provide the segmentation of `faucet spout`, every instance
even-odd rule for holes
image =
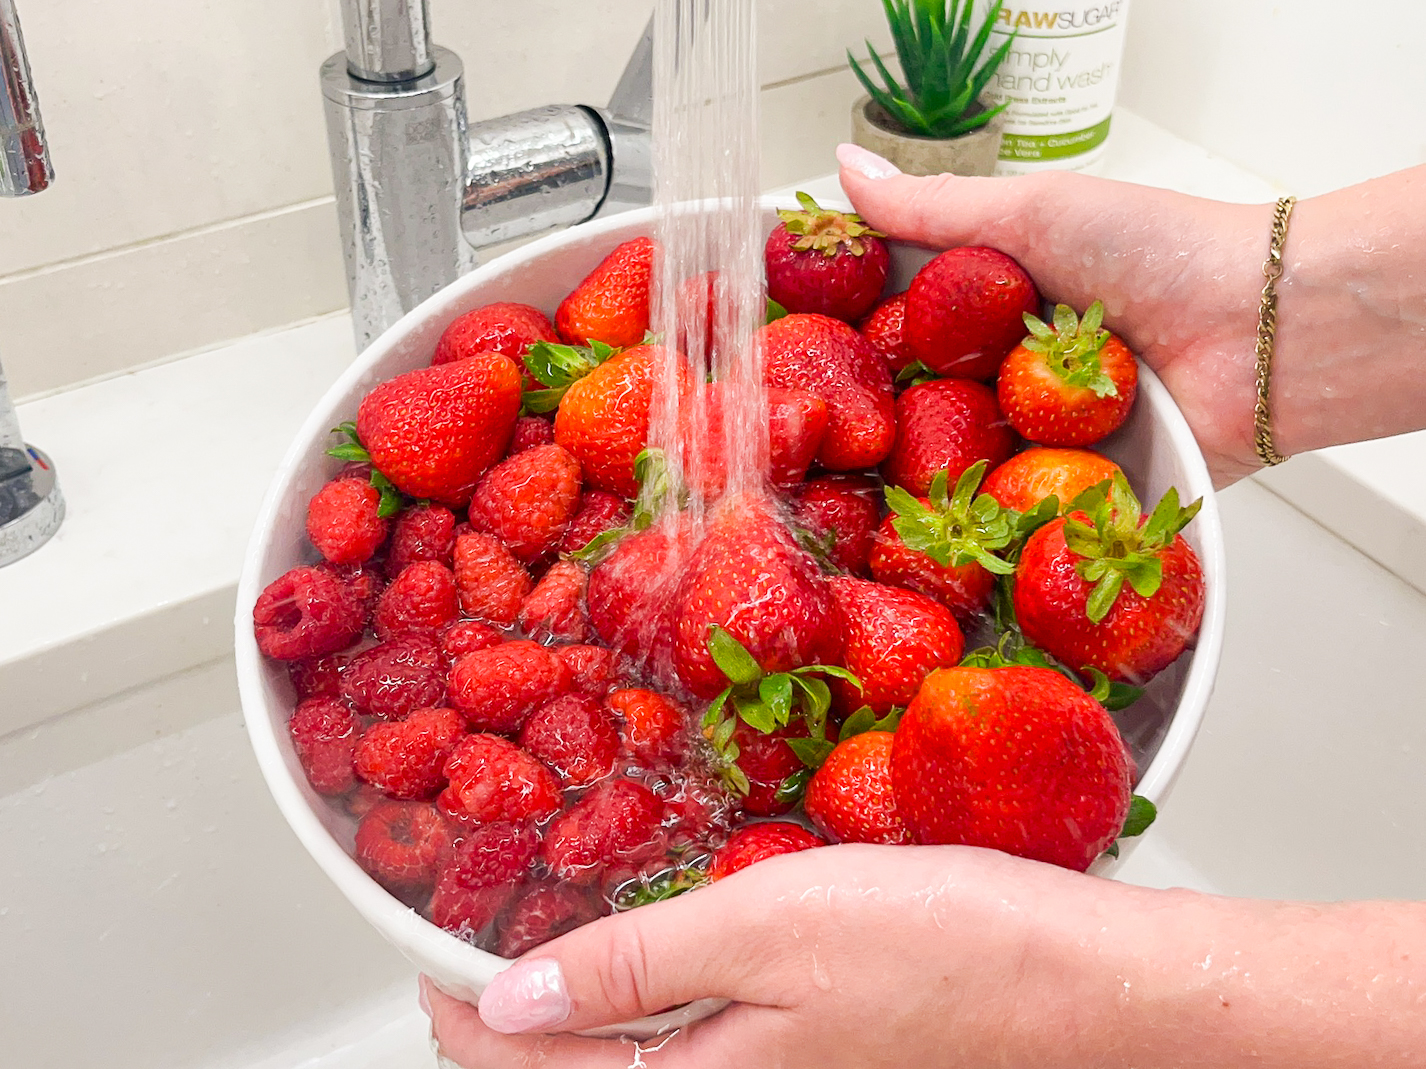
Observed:
[[[0,196],[21,196],[40,192],[49,186],[54,177],[17,14],[12,0],[0,0]]]
[[[402,82],[424,77],[435,69],[436,61],[431,40],[428,4],[427,0],[342,0],[342,14],[348,73],[355,78],[371,82]]]

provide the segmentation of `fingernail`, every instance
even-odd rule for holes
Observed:
[[[428,981],[426,976],[423,974],[418,976],[418,1004],[420,1009],[429,1019],[433,1017],[432,1009],[429,1001],[428,990]]]
[[[894,164],[879,155],[860,146],[848,143],[841,143],[836,150],[836,157],[841,165],[858,173],[869,179],[885,179],[902,173]]]
[[[509,1034],[547,1030],[569,1018],[571,1004],[559,963],[551,958],[536,958],[518,961],[495,977],[480,996],[478,1010],[482,1021],[495,1031]]]

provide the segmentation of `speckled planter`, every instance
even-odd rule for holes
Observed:
[[[999,156],[1006,113],[1001,112],[982,128],[957,138],[937,139],[902,133],[890,129],[883,110],[867,96],[862,96],[852,106],[852,140],[857,144],[881,155],[907,174],[924,175],[947,173],[968,176],[989,176],[993,174]]]

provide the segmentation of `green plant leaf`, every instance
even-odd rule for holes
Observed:
[[[1157,809],[1153,802],[1142,796],[1136,794],[1131,797],[1130,809],[1119,838],[1127,838],[1141,835],[1150,827],[1157,817]]]
[[[836,746],[831,740],[811,738],[794,738],[787,741],[789,747],[800,760],[810,769],[820,768]]]
[[[564,388],[554,389],[533,390],[525,391],[522,395],[522,403],[529,412],[536,414],[544,414],[556,410],[565,392]]]
[[[781,727],[772,709],[758,698],[748,698],[740,696],[735,693],[732,700],[739,718],[750,727],[764,734],[769,734]]]
[[[767,298],[766,305],[766,314],[765,323],[771,323],[779,319],[786,317],[789,313],[785,307],[771,298]]]
[[[838,736],[839,741],[845,740],[859,734],[871,730],[876,721],[875,713],[870,707],[865,705],[852,712],[843,723]]]
[[[778,725],[785,725],[789,721],[793,702],[794,690],[790,676],[784,672],[762,678],[758,684],[759,699],[770,709]]]
[[[1086,615],[1090,621],[1097,624],[1103,621],[1116,600],[1124,580],[1124,574],[1119,571],[1111,571],[1094,586],[1087,600]]]
[[[796,805],[803,798],[808,783],[814,771],[812,767],[807,767],[791,774],[785,778],[774,793],[774,801],[780,805]]]
[[[711,623],[708,627],[707,647],[716,665],[735,686],[748,686],[756,683],[764,676],[761,667],[741,643],[724,629]]]

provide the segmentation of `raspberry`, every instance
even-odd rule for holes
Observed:
[[[450,671],[450,693],[452,703],[465,714],[471,730],[510,733],[519,731],[528,716],[538,706],[568,691],[573,681],[569,669],[545,648],[533,642],[517,640],[465,655],[456,662]]]
[[[296,754],[313,789],[320,794],[331,796],[344,794],[356,785],[356,777],[353,767],[353,755],[362,731],[356,716],[341,702],[331,698],[313,698],[300,703],[289,720],[288,729]]]
[[[272,582],[257,599],[253,611],[255,637],[260,650],[273,659],[290,661],[319,657],[345,649],[360,636],[364,623],[365,610],[353,592],[335,576],[314,567],[296,567]]]
[[[463,614],[501,625],[509,625],[515,623],[521,602],[532,586],[532,580],[522,565],[499,540],[487,534],[470,533],[457,536],[454,553],[454,565],[460,609]]]
[[[321,562],[316,567],[334,576],[349,588],[362,604],[364,612],[364,620],[369,618],[386,584],[383,572],[374,562],[352,565],[335,565],[328,562]]]
[[[387,550],[386,560],[388,575],[396,576],[409,565],[422,561],[432,561],[451,566],[455,537],[455,516],[451,510],[441,505],[419,504],[404,510],[393,524]]]
[[[591,696],[568,694],[542,705],[526,721],[519,738],[520,745],[554,771],[565,788],[584,788],[612,773],[619,752],[619,735],[604,703]]]
[[[715,852],[709,874],[712,880],[721,879],[756,862],[774,856],[826,845],[826,841],[800,825],[782,821],[770,821],[742,827],[733,833],[726,844]]]
[[[590,637],[591,630],[584,606],[584,595],[587,584],[587,574],[581,566],[572,560],[561,560],[552,565],[522,602],[518,617],[519,624],[529,638],[539,641],[555,640],[580,644]]]
[[[796,523],[820,542],[831,536],[830,550],[827,555],[831,564],[842,571],[861,576],[869,574],[868,562],[877,527],[881,519],[881,492],[875,480],[855,475],[832,475],[809,480],[796,493],[792,507]]]
[[[683,707],[669,697],[653,691],[637,688],[616,690],[607,698],[608,706],[623,719],[622,735],[625,748],[636,763],[647,768],[677,760],[686,748],[688,716]]]
[[[554,440],[553,425],[551,420],[538,416],[522,416],[517,419],[508,454],[512,456],[523,451],[539,446],[552,444]]]
[[[580,496],[580,467],[578,461],[561,446],[552,444],[533,448],[509,457],[488,471],[477,485],[469,507],[469,519],[473,528],[498,537],[520,563],[530,564],[549,554],[559,543],[576,512]]]
[[[386,538],[388,522],[378,515],[381,494],[374,486],[348,477],[328,482],[309,501],[306,523],[307,536],[325,559],[336,564],[359,564],[371,558]]]
[[[445,695],[445,667],[435,641],[427,636],[408,633],[367,649],[353,657],[342,678],[342,694],[358,711],[389,720],[401,720],[415,709],[435,707],[441,704]]]
[[[496,952],[500,957],[515,958],[544,943],[600,916],[599,905],[586,890],[563,883],[538,883],[523,890],[498,918]]]
[[[555,878],[580,883],[626,878],[638,865],[666,851],[667,837],[661,825],[665,806],[647,786],[628,779],[602,781],[550,824],[541,851]]]
[[[616,681],[618,673],[617,656],[613,651],[601,646],[578,644],[554,647],[550,652],[572,672],[571,689],[580,693],[601,696],[607,693]]]
[[[359,782],[354,790],[347,794],[343,800],[343,805],[347,813],[354,817],[359,821],[363,818],[378,804],[388,800],[384,793],[370,784]]]
[[[340,698],[340,675],[347,661],[346,657],[328,656],[320,658],[289,662],[288,672],[299,702],[310,698],[319,697]]]
[[[440,869],[430,907],[431,920],[446,930],[471,939],[491,922],[512,897],[537,853],[539,835],[528,825],[493,823],[473,829],[457,845]]]
[[[621,527],[628,523],[632,514],[630,506],[621,498],[607,491],[588,489],[581,496],[578,509],[560,542],[558,548],[561,553],[572,553],[581,550],[594,538],[606,531]]]
[[[362,819],[355,833],[355,856],[359,865],[387,890],[398,897],[415,896],[429,890],[435,883],[438,866],[451,849],[452,831],[442,816],[429,803],[383,800],[374,804]]]
[[[454,574],[445,565],[432,561],[421,561],[413,564],[402,570],[382,594],[373,613],[372,623],[378,637],[384,640],[403,633],[436,634],[452,622],[457,614],[457,594]]]
[[[471,734],[460,740],[443,767],[450,784],[441,795],[442,806],[450,813],[465,820],[481,823],[507,821],[539,823],[560,810],[562,795],[554,775],[532,755],[503,737],[487,734]]]
[[[484,352],[498,352],[522,365],[522,359],[529,346],[538,341],[558,342],[559,338],[551,322],[539,309],[527,304],[516,302],[496,302],[460,315],[447,326],[437,343],[432,364],[444,364]]]
[[[401,799],[431,799],[445,786],[444,764],[457,743],[465,734],[464,718],[454,710],[447,708],[416,709],[403,721],[373,724],[364,734],[355,749],[354,764],[356,774],[364,781],[378,787],[390,797]]]
[[[442,654],[449,664],[466,654],[498,645],[505,641],[504,635],[493,627],[478,621],[460,621],[453,624],[442,633],[440,640]]]

